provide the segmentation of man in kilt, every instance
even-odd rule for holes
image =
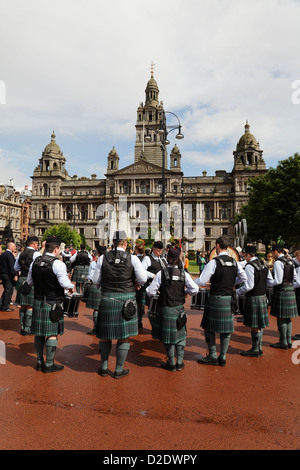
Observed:
[[[297,281],[294,283],[296,298],[298,314],[299,317],[300,315],[300,250],[296,250],[294,254],[295,258],[293,260],[297,277]],[[300,334],[296,334],[291,338],[294,340],[300,340]]]
[[[147,282],[142,288],[142,301],[144,304],[149,306],[150,299],[146,292],[146,289],[150,284],[155,277],[157,273],[161,270],[163,266],[167,266],[166,258],[162,256],[163,250],[163,243],[160,241],[154,241],[152,248],[151,253],[149,253],[143,258],[142,263],[143,267],[147,272]],[[154,323],[151,320],[151,326],[155,327]]]
[[[92,257],[90,253],[86,249],[85,244],[81,244],[80,251],[76,253],[71,257],[70,262],[73,268],[72,279],[71,277],[72,282],[76,283],[76,293],[83,293],[84,286],[86,282],[86,279],[89,269],[90,262],[92,261]]]
[[[245,267],[245,272],[247,279],[243,286],[236,290],[237,296],[246,294],[246,296],[243,321],[244,325],[251,328],[252,348],[248,351],[242,351],[240,354],[247,357],[259,357],[263,355],[262,348],[263,329],[269,325],[267,302],[266,294],[268,285],[271,285],[273,279],[267,264],[260,260],[256,255],[256,246],[245,246],[245,259],[247,263]]]
[[[19,295],[20,310],[19,311],[20,323],[21,325],[20,334],[25,335],[31,335],[32,311],[34,296],[34,287],[28,288],[28,293],[23,293],[22,288],[23,284],[26,283],[30,265],[38,257],[42,254],[38,251],[38,237],[34,236],[29,236],[26,242],[26,247],[18,256],[15,263],[14,267],[16,271],[20,273],[16,286],[16,290],[18,291]]]
[[[58,301],[62,302],[64,297],[64,290],[66,289],[72,294],[74,286],[70,281],[67,272],[65,264],[56,257],[59,255],[61,240],[57,237],[49,237],[46,241],[45,250],[43,255],[35,260],[30,266],[27,281],[29,285],[34,285],[34,297],[31,332],[35,337],[35,344],[37,355],[37,370],[41,371],[45,373],[54,372],[62,370],[64,366],[55,364],[54,359],[56,349],[58,341],[58,335],[64,334],[64,319],[63,315],[58,321],[51,321],[50,313],[53,307]],[[46,359],[44,362],[44,346],[46,349]]]
[[[157,325],[152,329],[152,335],[154,339],[159,339],[164,345],[168,359],[161,367],[169,371],[181,371],[184,367],[183,359],[186,342],[186,325],[177,325],[178,318],[182,313],[185,318],[184,310],[185,296],[188,294],[192,296],[198,293],[198,287],[191,277],[189,273],[185,272],[184,267],[180,259],[181,249],[170,247],[167,254],[167,267],[163,266],[162,270],[158,272],[151,284],[146,288],[147,295],[151,297],[160,291],[158,302],[159,308]],[[177,358],[177,362],[175,362],[175,354]]]
[[[279,334],[279,342],[270,345],[271,347],[285,350],[292,347],[292,318],[297,317],[298,313],[295,293],[294,282],[297,282],[297,276],[293,262],[285,253],[283,245],[273,245],[272,250],[272,254],[274,259],[273,272],[273,295],[270,314],[277,318],[277,323]]]
[[[99,307],[101,298],[101,291],[97,287],[92,281],[94,272],[96,267],[97,260],[101,256],[106,252],[106,246],[102,246],[98,245],[96,249],[97,254],[95,259],[90,263],[89,270],[87,277],[88,282],[85,287],[86,299],[86,308],[93,310],[93,328],[87,333],[91,335],[96,335],[96,326],[98,314]]]
[[[114,248],[106,253],[98,259],[93,277],[93,281],[96,286],[101,288],[101,298],[98,317],[96,327],[96,335],[99,340],[99,348],[101,360],[101,364],[98,370],[99,375],[104,376],[108,376],[108,361],[113,339],[117,339],[116,352],[116,365],[114,373],[114,378],[118,379],[128,375],[129,370],[122,368],[127,357],[130,346],[129,340],[131,336],[138,335],[138,327],[137,308],[131,319],[124,318],[124,302],[131,300],[136,305],[136,283],[141,286],[147,281],[147,274],[138,258],[126,252],[127,244],[127,237],[125,231],[116,231],[113,237]]]
[[[206,265],[199,278],[194,281],[200,286],[206,286],[210,281],[210,294],[204,310],[201,326],[204,330],[205,338],[208,348],[208,355],[204,358],[199,359],[198,363],[202,364],[226,366],[226,355],[229,345],[231,334],[234,330],[232,303],[233,290],[235,285],[245,282],[247,278],[244,270],[236,260],[228,255],[227,250],[230,244],[228,238],[223,236],[216,239],[216,250],[217,256],[210,261]],[[217,358],[215,337],[216,332],[220,334],[220,354]]]

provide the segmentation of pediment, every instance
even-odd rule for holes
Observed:
[[[110,176],[116,176],[138,174],[147,175],[155,173],[161,174],[162,172],[162,167],[159,166],[149,162],[145,160],[141,160],[139,161],[134,163],[122,169],[116,171],[109,175]],[[168,174],[166,173],[172,174],[173,172],[167,169],[165,169],[165,173]]]

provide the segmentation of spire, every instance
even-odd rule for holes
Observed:
[[[245,129],[245,133],[250,132],[250,126],[248,122],[248,120],[246,120]]]

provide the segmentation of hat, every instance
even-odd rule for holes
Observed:
[[[272,247],[271,251],[282,251],[284,249],[284,245],[282,244],[273,244]]]
[[[255,246],[251,245],[247,245],[244,249],[244,253],[255,254],[256,254],[257,251]]]
[[[38,242],[39,240],[37,236],[29,236],[27,239],[26,243],[29,244],[34,242]]]
[[[170,247],[168,251],[168,255],[167,253],[168,258],[174,259],[178,259],[179,258],[181,253],[181,249],[180,248],[176,248]]]
[[[160,241],[155,241],[153,244],[153,248],[163,249],[163,243]]]
[[[119,231],[115,231],[113,235],[113,241],[117,241],[125,239],[127,239],[127,235],[125,231],[123,230]]]
[[[62,242],[62,241],[60,237],[52,236],[51,236],[47,238],[46,243],[49,244],[56,244],[58,247]]]

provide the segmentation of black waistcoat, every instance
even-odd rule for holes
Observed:
[[[184,290],[185,282],[185,274],[184,269],[174,268],[172,274],[172,268],[164,266],[161,271],[161,282],[159,298],[159,304],[163,306],[179,306],[185,304],[185,288]]]
[[[158,260],[154,259],[152,255],[150,254],[151,255],[146,255],[150,258],[151,264],[147,269],[147,271],[152,272],[150,273],[157,274],[162,268],[162,263],[166,264],[163,259]]]
[[[87,252],[85,251],[79,251],[77,254],[76,258],[73,264],[75,266],[82,265],[87,266],[90,264],[90,260]]]
[[[130,292],[135,292],[135,276],[134,269],[131,262],[131,257],[129,253],[118,250],[112,250],[103,254],[103,260],[101,278],[101,290],[104,292],[119,292],[123,293]]]
[[[283,289],[287,287],[292,287],[293,285],[294,265],[292,260],[284,256],[277,259],[275,262],[282,262],[284,265],[284,270],[282,283],[276,286],[274,286],[274,290],[279,290]]]
[[[259,259],[255,259],[246,264],[253,266],[254,270],[254,288],[250,291],[246,293],[246,296],[258,296],[265,295],[267,291],[267,285],[268,267]]]
[[[27,277],[29,270],[29,268],[32,262],[34,253],[35,253],[35,250],[28,248],[27,248],[22,252],[20,253],[19,260],[19,264],[21,268],[21,276],[23,277]]]
[[[34,287],[34,297],[39,300],[55,300],[64,297],[64,288],[60,285],[56,276],[53,271],[52,266],[53,262],[58,258],[51,256],[46,255],[38,258],[34,261],[32,268],[32,275]]]
[[[233,288],[235,284],[235,280],[238,271],[237,264],[236,260],[231,257],[227,255],[221,255],[223,256],[213,258],[216,262],[216,269],[213,275],[210,280],[211,284],[210,291],[210,295],[231,296],[233,292]]]

